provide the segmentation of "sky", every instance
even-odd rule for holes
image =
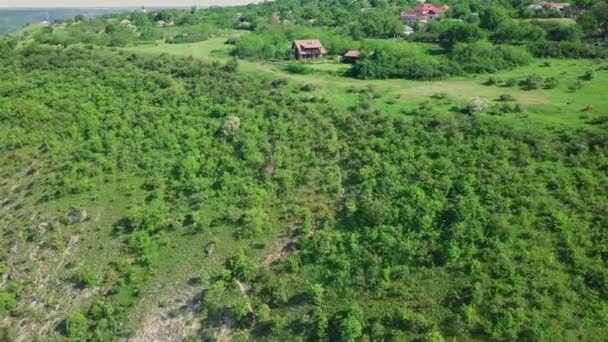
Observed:
[[[0,0],[0,8],[35,8],[58,7],[134,7],[138,6],[159,7],[163,6],[170,7],[186,6],[187,7],[195,5],[200,7],[215,6],[224,6],[248,4],[248,3],[259,2],[259,0]]]

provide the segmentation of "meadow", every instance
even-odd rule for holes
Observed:
[[[505,120],[524,125],[532,123],[557,125],[580,126],[599,115],[605,114],[601,110],[587,113],[585,110],[589,104],[597,108],[608,108],[608,100],[601,90],[608,88],[607,66],[605,62],[568,59],[536,59],[531,65],[495,73],[452,78],[438,81],[382,80],[361,80],[343,75],[348,69],[348,65],[337,62],[316,63],[305,65],[313,71],[307,75],[292,74],[285,70],[285,62],[274,62],[251,59],[241,59],[238,64],[241,71],[261,77],[279,77],[296,82],[294,86],[311,85],[311,90],[307,95],[323,96],[342,109],[347,109],[357,104],[361,97],[360,93],[369,93],[373,98],[374,107],[386,112],[396,114],[406,114],[428,103],[447,115],[453,106],[457,106],[472,97],[479,97],[491,102],[498,102],[501,95],[508,94],[527,108],[526,114],[505,116]],[[167,54],[192,57],[211,62],[215,61],[225,63],[230,59],[231,45],[225,44],[227,36],[211,38],[207,41],[185,44],[169,44],[162,42],[125,48],[124,51],[149,55]],[[520,80],[529,75],[536,75],[547,78],[554,77],[559,79],[559,85],[552,89],[544,89],[524,90],[516,85],[508,87],[504,84],[485,85],[489,77],[501,82],[510,79]],[[597,72],[598,76],[575,91],[571,89],[587,71]]]

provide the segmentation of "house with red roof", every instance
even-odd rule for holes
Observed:
[[[416,22],[421,23],[428,23],[438,18],[442,17],[445,12],[450,8],[446,5],[438,7],[434,6],[435,5],[425,3],[415,8],[416,9],[401,12],[401,18],[404,23],[408,25],[414,25]]]
[[[294,40],[292,43],[292,54],[297,60],[322,58],[325,55],[326,51],[319,39],[308,39],[306,40]]]

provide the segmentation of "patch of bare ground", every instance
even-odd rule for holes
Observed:
[[[52,234],[62,235],[61,231],[65,232],[65,226],[56,219],[48,217],[39,212],[30,212],[12,204],[18,201],[7,198],[0,198],[0,216],[7,227],[26,225],[25,232],[20,231],[13,235],[6,264],[10,267],[5,281],[15,281],[21,283],[22,287],[19,293],[19,310],[20,314],[15,317],[6,317],[1,321],[0,325],[15,327],[17,334],[16,341],[30,341],[39,338],[43,340],[53,336],[54,331],[70,310],[95,295],[100,290],[96,288],[82,289],[71,286],[62,274],[66,265],[72,261],[80,245],[81,237],[77,234],[73,234],[66,237],[61,244],[51,244],[48,237]],[[35,243],[26,241],[26,235],[34,236],[40,240]]]
[[[199,288],[190,290],[180,294],[164,307],[159,307],[155,310],[151,310],[145,317],[141,326],[135,337],[131,338],[130,341],[137,342],[162,341],[181,341],[186,337],[195,335],[201,328],[200,319],[197,318],[197,314],[200,310],[200,306],[202,301],[202,293]]]
[[[260,266],[263,267],[267,267],[281,259],[291,253],[295,250],[295,239],[291,232],[277,239],[269,249],[266,255],[262,259]]]

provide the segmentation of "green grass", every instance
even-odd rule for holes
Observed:
[[[608,98],[602,95],[602,89],[608,88],[607,71],[598,71],[597,77],[576,92],[572,92],[567,88],[576,82],[585,71],[599,68],[601,64],[586,60],[547,60],[551,66],[544,66],[544,60],[536,60],[528,66],[500,72],[494,75],[475,75],[444,80],[426,82],[394,79],[390,80],[360,80],[342,76],[343,72],[348,70],[349,66],[332,62],[307,64],[314,72],[306,75],[291,74],[283,70],[283,63],[254,60],[239,60],[240,70],[258,77],[276,77],[288,79],[298,84],[311,84],[315,89],[305,94],[326,97],[335,105],[345,108],[355,105],[359,100],[352,90],[373,87],[381,96],[373,100],[375,107],[389,113],[398,114],[413,110],[426,101],[430,101],[438,108],[446,110],[465,101],[472,97],[479,97],[493,102],[502,94],[508,93],[514,96],[516,100],[527,108],[527,116],[511,116],[505,119],[526,123],[581,125],[595,113],[580,113],[589,103],[598,108],[608,108]],[[170,44],[162,43],[125,48],[125,51],[148,54],[158,54],[163,53],[194,57],[206,60],[224,62],[228,60],[232,46],[225,44],[226,37],[215,37],[203,42],[187,44]],[[490,76],[500,79],[521,78],[530,73],[546,77],[557,77],[561,83],[557,89],[524,91],[518,87],[487,86],[483,84]],[[433,94],[445,93],[450,101],[439,101],[432,98]]]

